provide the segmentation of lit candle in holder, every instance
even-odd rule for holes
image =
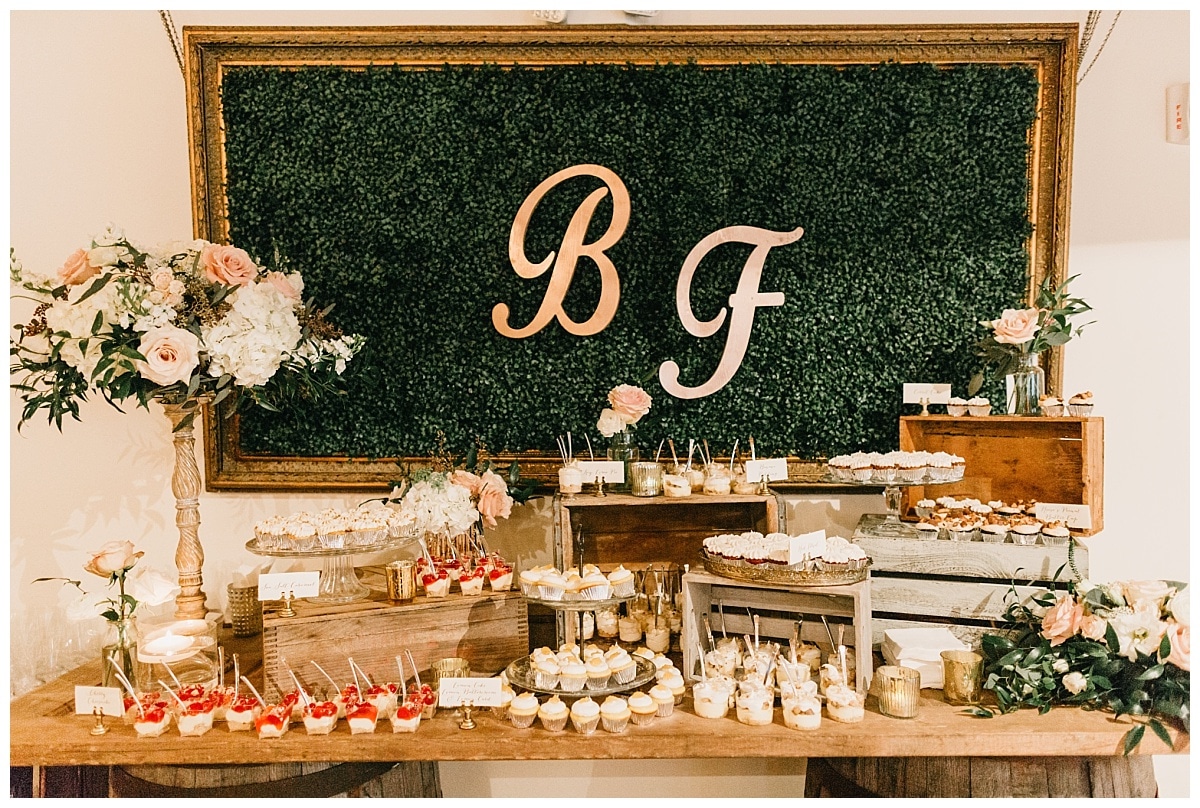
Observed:
[[[168,631],[164,634],[147,642],[144,647],[144,651],[148,654],[156,656],[169,656],[177,654],[190,648],[193,642],[193,637],[178,635]]]

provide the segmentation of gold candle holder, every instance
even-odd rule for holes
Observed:
[[[416,591],[415,570],[415,561],[406,559],[390,562],[385,567],[388,600],[397,603],[411,603],[415,598]]]
[[[650,461],[630,462],[631,491],[634,496],[643,497],[654,497],[662,494],[662,484],[663,468],[660,463]]]
[[[907,719],[917,717],[920,694],[921,677],[918,670],[902,666],[886,665],[877,669],[875,675],[878,692],[878,702],[881,713],[890,717]]]
[[[470,667],[467,659],[455,657],[438,660],[433,663],[431,670],[434,689],[438,688],[441,678],[465,678],[470,676]]]
[[[943,695],[946,702],[953,705],[965,705],[978,704],[980,700],[983,658],[979,654],[969,651],[948,650],[941,652],[943,667]]]

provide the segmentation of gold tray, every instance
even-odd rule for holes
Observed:
[[[824,586],[852,584],[867,580],[871,563],[869,556],[862,568],[852,569],[822,570],[804,570],[772,564],[753,565],[736,563],[701,552],[704,563],[709,572],[719,576],[754,583],[779,584],[803,586]]]

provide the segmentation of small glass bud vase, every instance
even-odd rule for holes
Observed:
[[[1023,353],[1020,358],[1020,365],[1011,375],[1011,391],[1009,403],[1009,413],[1013,415],[1021,415],[1036,416],[1041,414],[1040,401],[1045,392],[1045,374],[1038,361],[1038,353]]]
[[[125,689],[109,659],[113,659],[121,672],[135,688],[139,688],[137,665],[137,647],[139,638],[137,624],[135,618],[131,616],[120,620],[106,622],[106,631],[101,650],[102,677],[101,686]]]
[[[639,448],[634,444],[632,432],[628,426],[612,436],[607,452],[607,456],[610,461],[619,461],[624,463],[624,483],[618,486],[612,486],[613,490],[623,491],[627,492],[631,490],[631,473],[630,464],[639,460]]]

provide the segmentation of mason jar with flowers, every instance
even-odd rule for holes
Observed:
[[[598,431],[611,441],[606,454],[609,460],[622,462],[624,466],[624,483],[620,488],[624,490],[629,488],[630,472],[630,464],[639,460],[639,450],[634,441],[632,431],[634,426],[650,411],[652,404],[652,397],[643,389],[634,385],[622,384],[613,388],[608,395],[609,406],[603,409],[597,424]]]
[[[994,378],[1012,377],[1008,412],[1017,415],[1041,415],[1041,398],[1045,393],[1045,375],[1040,363],[1040,355],[1051,347],[1063,345],[1081,334],[1085,325],[1073,325],[1072,318],[1092,309],[1082,299],[1068,296],[1068,284],[1078,276],[1069,277],[1056,287],[1053,283],[1053,277],[1048,275],[1039,288],[1034,307],[1022,309],[1005,309],[998,319],[979,323],[992,331],[976,345],[978,356],[984,361],[985,369],[975,374],[967,388],[973,397],[983,385],[986,372],[990,369]]]

